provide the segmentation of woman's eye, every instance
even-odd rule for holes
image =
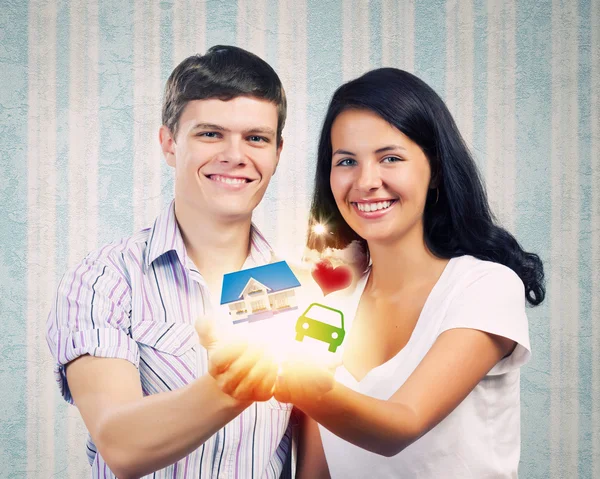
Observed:
[[[399,162],[403,161],[401,158],[393,156],[391,156],[383,159],[382,162],[391,163]]]
[[[351,166],[355,164],[357,162],[353,159],[349,158],[345,159],[344,159],[338,162],[336,166]]]

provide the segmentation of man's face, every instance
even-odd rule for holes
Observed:
[[[178,131],[175,139],[165,126],[161,127],[160,135],[161,145],[168,164],[175,168],[175,191],[176,201],[186,203],[192,210],[205,215],[209,215],[220,221],[232,221],[248,218],[261,200],[277,165],[282,147],[282,141],[278,146],[276,136],[278,121],[276,105],[268,101],[250,97],[237,97],[227,101],[212,99],[191,101],[186,105],[178,122]]]

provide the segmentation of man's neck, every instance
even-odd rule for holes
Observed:
[[[220,289],[223,275],[230,272],[239,270],[245,262],[250,250],[251,217],[234,221],[219,221],[213,217],[199,213],[184,202],[175,201],[175,213],[189,259],[193,262],[204,279],[213,295],[220,296]]]

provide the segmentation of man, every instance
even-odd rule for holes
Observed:
[[[281,135],[286,115],[286,98],[280,80],[271,67],[255,55],[235,47],[215,46],[203,56],[191,56],[175,68],[166,85],[160,141],[166,161],[175,171],[175,199],[150,228],[92,253],[63,277],[48,322],[47,340],[57,364],[56,373],[64,399],[77,405],[90,434],[87,446],[93,478],[130,478],[148,475],[154,478],[280,477],[290,448],[289,419],[292,407],[272,399],[273,365],[256,353],[249,351],[254,368],[239,380],[266,401],[253,403],[222,391],[208,372],[207,349],[200,346],[193,326],[198,317],[216,313],[223,274],[271,262],[271,248],[251,222],[252,211],[259,203],[276,168],[283,144]]]

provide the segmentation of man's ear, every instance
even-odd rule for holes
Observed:
[[[175,154],[175,148],[176,144],[172,134],[170,130],[166,125],[162,125],[159,130],[159,140],[163,154],[165,158],[168,165],[175,168],[176,159]]]
[[[284,140],[282,136],[279,141],[279,142],[276,153],[276,163],[275,168],[273,174],[275,174],[280,158],[281,153],[283,146]]]

